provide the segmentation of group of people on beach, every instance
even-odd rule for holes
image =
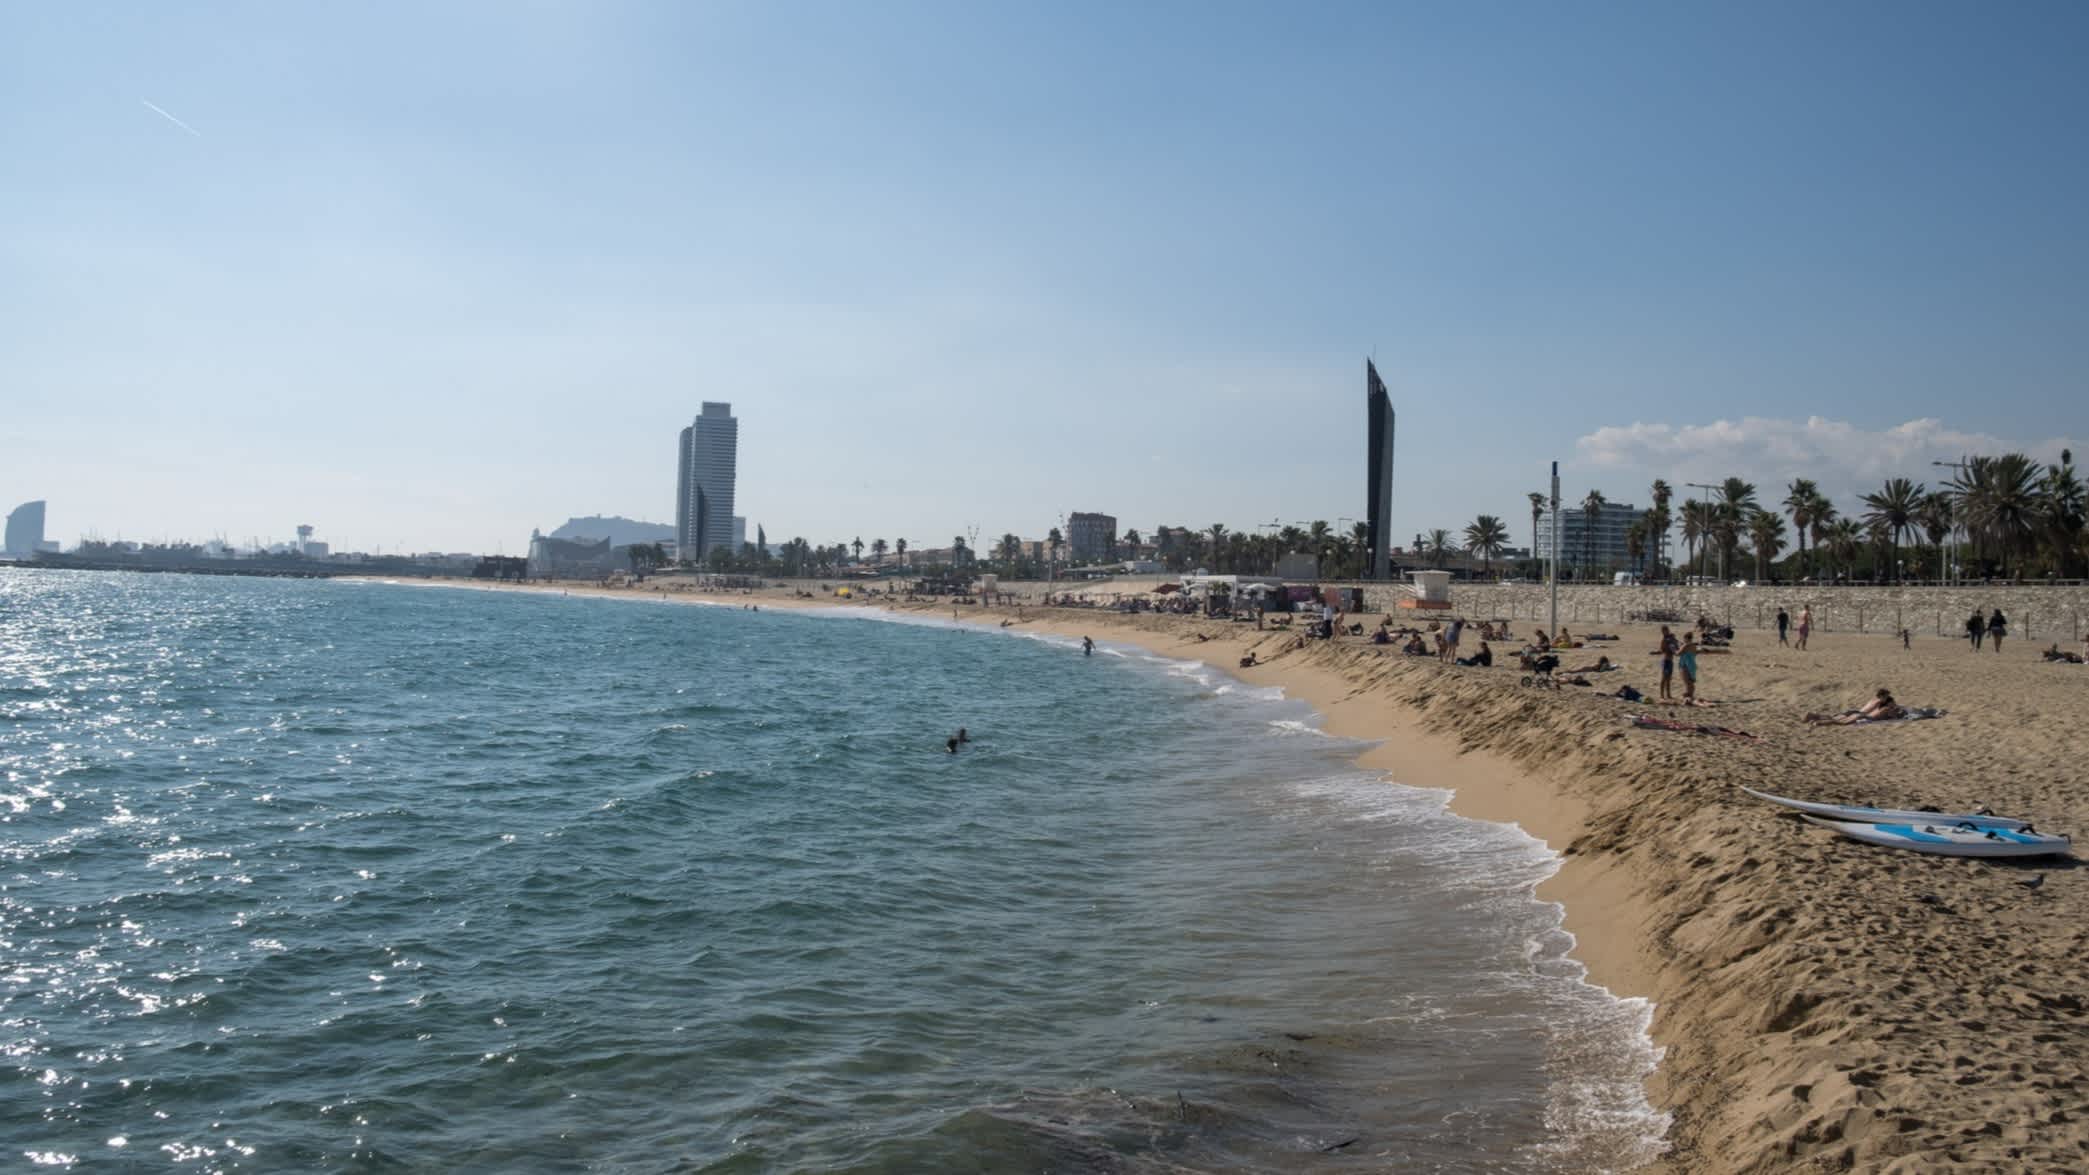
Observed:
[[[2007,619],[1997,607],[1984,619],[1979,609],[1974,610],[1966,623],[1965,628],[1972,651],[1979,652],[1985,640],[1991,642],[1995,651],[2000,654],[2003,640],[2007,633]]]
[[[1813,626],[1813,616],[1810,604],[1802,606],[1796,628],[1796,641],[1792,641],[1793,629],[1792,617],[1781,604],[1775,619],[1780,646],[1793,647],[1801,651],[1805,651]]]

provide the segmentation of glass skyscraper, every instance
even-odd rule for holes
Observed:
[[[714,548],[732,549],[734,529],[734,494],[737,442],[737,422],[728,403],[704,402],[692,425],[681,430],[676,508],[678,558],[698,562]]]

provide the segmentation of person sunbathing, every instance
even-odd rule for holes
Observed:
[[[1872,721],[1882,721],[1903,718],[1908,712],[1895,701],[1889,690],[1882,688],[1876,692],[1876,696],[1858,708],[1834,715],[1808,714],[1804,720],[1809,724],[1817,725],[1826,724],[1849,725]]]
[[[1594,663],[1584,666],[1567,668],[1561,671],[1570,674],[1610,672],[1614,667],[1607,655],[1603,655]]]
[[[1482,639],[1479,644],[1478,651],[1470,657],[1456,659],[1459,666],[1477,667],[1491,667],[1493,663],[1493,655],[1488,640]]]
[[[2077,664],[2085,663],[2082,655],[2059,650],[2057,641],[2047,650],[2043,651],[2042,656],[2044,661]]]
[[[1386,645],[1393,642],[1389,631],[1383,624],[1373,634],[1371,640],[1374,645]]]
[[[1403,648],[1403,652],[1410,656],[1420,656],[1428,654],[1427,648],[1419,634],[1412,634]]]

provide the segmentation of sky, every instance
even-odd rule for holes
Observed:
[[[1935,483],[1934,459],[2017,448],[2048,460],[2089,434],[2089,151],[2089,6],[2073,3],[1139,3],[540,3],[140,5],[0,0],[0,508],[45,497],[52,539],[286,539],[304,522],[339,549],[522,552],[532,529],[593,512],[672,522],[676,435],[707,399],[729,401],[740,421],[738,510],[775,540],[1040,536],[1076,509],[1114,513],[1127,528],[1351,521],[1365,510],[1364,359],[1375,356],[1398,411],[1394,538],[1495,513],[1526,539],[1529,492],[1561,461],[1565,494],[1648,504],[1648,482],[1816,479],[1842,502],[1896,474]]]

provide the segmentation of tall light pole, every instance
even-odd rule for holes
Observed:
[[[1551,547],[1548,565],[1548,577],[1550,608],[1549,632],[1556,635],[1559,631],[1558,610],[1558,566],[1561,538],[1560,497],[1560,482],[1558,461],[1553,461],[1551,469],[1550,502],[1551,506]]]
[[[1723,586],[1726,581],[1725,552],[1722,543],[1719,553],[1719,580]],[[1718,492],[1722,487],[1703,483],[1682,483],[1688,488],[1697,488],[1706,490],[1709,494]]]
[[[1951,535],[1954,541],[1953,558],[1950,562],[1953,568],[1953,578],[1962,582],[1962,567],[1958,566],[1959,533],[1963,520],[1959,517],[1958,512],[1954,511],[1952,520]],[[1935,467],[1952,468],[1963,474],[1970,467],[1970,462],[1963,457],[1956,461],[1942,461],[1934,460],[1930,463]],[[1945,570],[1940,567],[1940,584]]]

